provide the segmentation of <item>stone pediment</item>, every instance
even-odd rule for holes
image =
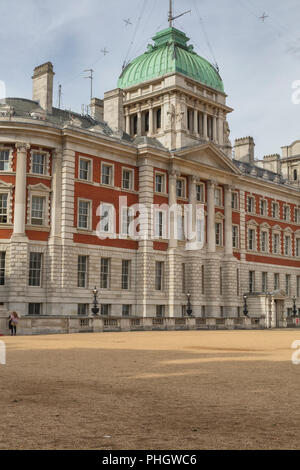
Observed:
[[[30,185],[27,187],[31,190],[38,191],[48,192],[51,192],[51,189],[47,186],[42,183],[39,183],[34,185]]]
[[[175,155],[179,157],[190,161],[197,162],[202,165],[213,168],[225,171],[234,174],[240,175],[242,173],[240,171],[234,164],[217,146],[212,143],[207,143],[194,147],[187,148],[176,152]]]
[[[11,183],[8,183],[4,181],[1,180],[0,183],[0,189],[10,189],[14,187],[15,186]]]
[[[286,297],[286,292],[284,290],[280,289],[273,291],[269,293],[271,297],[272,296],[275,300],[278,299],[286,299],[287,295]]]

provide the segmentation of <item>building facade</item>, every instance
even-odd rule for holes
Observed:
[[[92,289],[97,286],[101,315],[153,317],[159,316],[178,317],[186,314],[188,292],[194,316],[235,318],[243,315],[245,293],[249,316],[266,316],[266,326],[283,326],[295,303],[300,305],[300,195],[298,185],[298,142],[284,148],[283,157],[269,155],[259,162],[254,159],[254,140],[250,137],[237,140],[232,147],[227,116],[231,112],[220,75],[214,67],[195,53],[184,33],[172,27],[157,33],[147,51],[122,70],[117,89],[105,93],[104,100],[93,98],[89,115],[81,115],[52,107],[54,67],[49,62],[34,69],[32,100],[9,98],[0,103],[0,302],[8,310],[16,310],[22,315],[90,315],[93,298]],[[185,207],[190,207],[193,237],[188,240],[185,230]],[[132,236],[128,226],[138,221],[138,236]],[[176,211],[166,218],[165,207],[176,206]]]

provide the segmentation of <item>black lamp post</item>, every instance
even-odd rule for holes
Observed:
[[[297,316],[297,312],[296,301],[296,297],[294,296],[292,300],[293,300],[293,310],[292,308],[293,316],[295,317]]]
[[[192,311],[190,299],[191,299],[191,293],[188,291],[187,295],[186,293],[187,297],[187,315],[190,316],[192,315]]]
[[[94,299],[93,302],[94,307],[92,308],[92,312],[94,316],[98,315],[99,311],[99,308],[96,306],[98,305],[97,296],[98,292],[96,286],[95,287],[93,290]]]
[[[247,300],[247,295],[245,294],[243,295],[244,305],[243,312],[245,316],[248,316]]]

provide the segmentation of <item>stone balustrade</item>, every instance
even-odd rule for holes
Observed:
[[[250,318],[246,317],[232,318],[210,318],[188,317],[156,318],[158,317],[110,317],[64,316],[25,316],[20,318],[18,329],[18,335],[24,335],[47,334],[59,334],[93,332],[149,331],[178,330],[211,330],[254,329],[261,329],[265,328],[265,322],[264,318]],[[9,334],[7,317],[0,318],[0,334],[8,335]],[[300,326],[300,323],[293,322],[293,326]]]

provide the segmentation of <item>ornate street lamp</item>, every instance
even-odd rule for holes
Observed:
[[[188,291],[187,295],[186,293],[187,297],[187,314],[188,316],[192,316],[192,311],[190,299],[191,299],[191,293]]]
[[[247,300],[247,295],[245,294],[243,295],[244,305],[243,312],[245,316],[248,316]]]
[[[96,306],[98,305],[97,296],[98,292],[96,286],[95,286],[93,290],[94,299],[93,302],[94,307],[92,308],[92,312],[94,316],[98,315],[99,311],[99,308]]]
[[[297,316],[297,312],[296,301],[296,297],[294,296],[292,300],[293,300],[293,310],[292,308],[293,316],[295,317]]]

